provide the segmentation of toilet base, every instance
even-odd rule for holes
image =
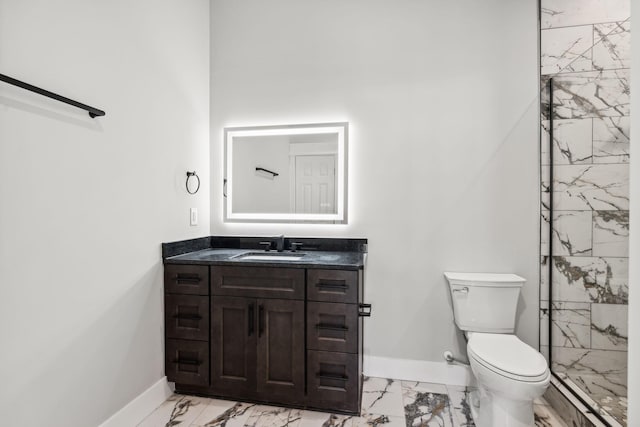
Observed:
[[[509,399],[487,392],[483,387],[469,394],[469,402],[473,419],[476,427],[534,427],[535,425],[533,406],[533,401],[522,401]]]

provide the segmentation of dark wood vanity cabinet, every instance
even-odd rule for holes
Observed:
[[[168,380],[175,382],[177,391],[252,401],[353,413],[359,413],[361,390],[362,352],[362,318],[358,315],[362,292],[362,272],[353,270],[272,267],[167,265],[165,269],[166,367]],[[208,287],[201,283],[206,276]]]

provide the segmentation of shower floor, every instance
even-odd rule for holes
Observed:
[[[556,373],[567,385],[575,391],[614,426],[619,425],[625,427],[627,426],[627,393],[626,378],[618,376],[588,375],[568,372],[566,373]]]

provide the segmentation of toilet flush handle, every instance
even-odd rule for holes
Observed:
[[[453,289],[454,294],[455,293],[459,293],[468,294],[469,290],[469,288],[465,286],[466,287],[458,288]]]

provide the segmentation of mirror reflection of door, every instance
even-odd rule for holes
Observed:
[[[299,155],[295,157],[295,213],[334,213],[336,204],[335,183],[335,166],[336,160],[334,155]]]

